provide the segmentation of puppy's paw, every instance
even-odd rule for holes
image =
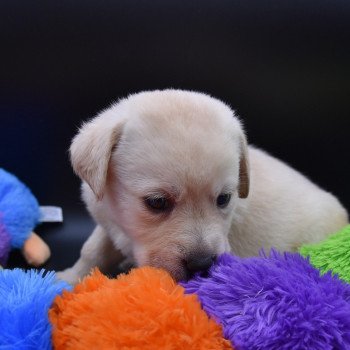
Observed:
[[[125,258],[118,266],[118,270],[119,268],[120,272],[125,273],[129,272],[131,269],[136,267],[136,265],[133,259],[129,258]]]
[[[69,283],[69,284],[73,285],[77,284],[80,280],[80,276],[71,268],[68,268],[68,269],[56,273],[56,277],[58,280],[62,280]]]

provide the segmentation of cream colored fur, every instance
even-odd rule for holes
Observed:
[[[301,244],[319,241],[348,223],[348,217],[346,211],[335,197],[321,189],[292,168],[261,150],[246,146],[246,139],[240,123],[230,108],[220,101],[204,94],[177,90],[165,90],[135,94],[115,104],[83,126],[71,145],[71,159],[74,170],[83,180],[82,190],[83,198],[91,214],[97,222],[97,227],[83,247],[80,258],[74,266],[61,273],[60,277],[74,283],[96,265],[105,270],[118,263],[125,257],[131,259],[138,266],[147,264],[167,269],[176,279],[186,278],[184,263],[187,257],[202,253],[217,254],[227,251],[243,256],[257,255],[260,249],[274,247],[283,251],[296,250]],[[165,194],[174,201],[174,208],[167,214],[152,213],[144,204],[144,196]],[[232,198],[226,209],[219,209],[216,204],[216,197],[223,192],[232,193]]]

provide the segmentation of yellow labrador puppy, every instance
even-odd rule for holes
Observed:
[[[70,149],[73,168],[83,181],[82,192],[83,198],[97,225],[91,236],[83,246],[80,258],[74,266],[60,273],[60,277],[74,284],[95,266],[105,270],[129,257],[136,265],[149,265],[166,269],[178,280],[186,279],[194,272],[207,269],[219,254],[228,251],[241,256],[257,255],[260,249],[274,247],[282,251],[295,251],[301,244],[318,241],[347,224],[348,218],[346,211],[335,197],[321,189],[295,170],[261,150],[248,146],[241,124],[232,111],[226,104],[205,94],[178,90],[166,90],[138,93],[116,103],[82,126]]]

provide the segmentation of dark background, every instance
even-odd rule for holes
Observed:
[[[60,269],[69,265],[77,258],[80,246],[93,226],[79,198],[79,182],[71,170],[67,151],[71,140],[82,120],[92,117],[100,110],[119,98],[138,91],[171,87],[203,91],[218,97],[231,105],[244,121],[250,142],[267,150],[291,164],[323,187],[337,195],[349,210],[350,206],[349,130],[350,126],[350,2],[346,0],[319,1],[211,0],[186,0],[35,1],[10,1],[0,2],[0,166],[17,175],[30,187],[42,205],[49,204],[63,206],[66,222],[62,225],[42,224],[37,230],[51,246],[53,256],[46,268]],[[26,266],[18,253],[12,253],[10,266]]]

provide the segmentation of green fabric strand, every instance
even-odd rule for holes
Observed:
[[[300,249],[299,253],[305,257],[309,256],[311,264],[315,267],[319,269],[322,273],[326,273],[328,271],[332,271],[332,274],[337,274],[343,281],[350,283],[350,225],[344,228],[340,231],[332,235],[324,241],[316,244],[308,245],[303,245]]]

